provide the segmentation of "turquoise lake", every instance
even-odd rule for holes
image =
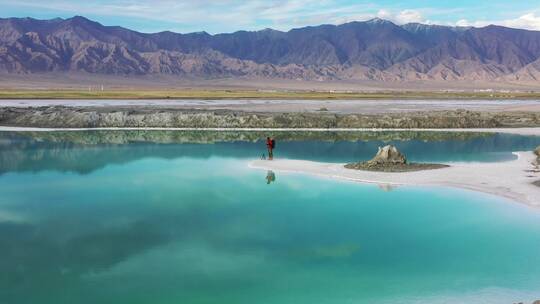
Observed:
[[[271,173],[248,168],[248,162],[266,152],[262,135],[251,133],[173,132],[116,132],[0,133],[0,303],[279,303],[528,303],[540,299],[540,210],[489,195],[443,187],[406,187],[388,188],[303,175],[274,173],[275,180],[267,179]],[[530,150],[540,144],[540,137],[493,134],[357,133],[343,134],[319,133],[271,134],[278,139],[275,157],[340,162],[368,159],[383,144],[394,143],[414,161],[503,161],[514,159],[510,151]]]

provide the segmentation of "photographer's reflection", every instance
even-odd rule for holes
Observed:
[[[276,179],[275,174],[273,171],[269,170],[267,173],[266,180],[267,180],[267,184],[272,184],[270,183],[275,182]]]

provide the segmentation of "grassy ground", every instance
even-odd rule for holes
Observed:
[[[431,92],[401,91],[366,93],[359,92],[355,93],[296,91],[258,91],[254,90],[250,91],[246,90],[145,90],[147,91],[127,90],[93,91],[71,90],[0,90],[0,99],[320,99],[334,99],[338,100],[353,99],[540,99],[540,92],[533,92],[529,93],[523,92]]]

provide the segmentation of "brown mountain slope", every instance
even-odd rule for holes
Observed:
[[[466,81],[470,80],[528,82],[539,80],[540,32],[493,26],[481,28],[464,28],[417,24],[397,25],[381,19],[337,25],[326,25],[296,29],[286,32],[270,30],[213,35],[205,33],[180,34],[169,32],[145,34],[118,27],[105,26],[82,17],[74,17],[69,19],[38,20],[29,18],[0,19],[0,72],[21,74],[50,72],[61,73],[78,72],[113,75],[173,75],[179,77],[221,78],[226,77],[259,77],[312,80],[360,80],[393,81],[413,80]]]

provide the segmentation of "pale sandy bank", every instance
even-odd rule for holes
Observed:
[[[484,112],[507,112],[511,111],[526,112],[540,112],[540,101],[536,100],[411,100],[396,99],[392,100],[306,100],[299,99],[295,100],[263,99],[223,99],[205,100],[181,99],[149,100],[128,99],[120,100],[52,99],[13,99],[11,100],[0,100],[0,107],[15,107],[19,108],[64,106],[65,107],[84,107],[101,108],[128,107],[133,108],[137,107],[191,109],[248,111],[268,113],[291,112],[319,112],[322,107],[333,113],[348,114],[368,114],[401,113],[424,111],[445,111],[459,109]]]
[[[346,180],[384,185],[431,185],[455,187],[493,194],[536,207],[540,207],[540,188],[531,183],[540,179],[540,172],[533,165],[536,156],[531,152],[514,152],[519,157],[513,161],[489,163],[447,163],[450,167],[441,169],[412,172],[390,173],[353,170],[344,168],[344,164],[325,163],[297,160],[280,160],[268,161],[262,160],[252,161],[249,166],[257,169],[272,170],[278,172],[295,172]]]

